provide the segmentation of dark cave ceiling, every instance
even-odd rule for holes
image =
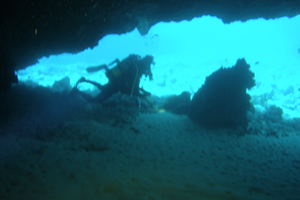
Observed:
[[[292,17],[300,13],[300,0],[49,0],[45,1],[39,0],[2,0],[0,4],[1,27],[0,32],[1,40],[0,47],[0,51],[5,51],[14,62],[14,69],[17,70],[36,63],[39,58],[53,54],[59,54],[65,52],[76,53],[90,47],[96,46],[101,38],[108,34],[119,34],[132,31],[136,26],[141,34],[146,34],[151,26],[161,21],[167,22],[172,21],[190,20],[195,17],[200,17],[204,15],[216,16],[222,19],[224,23],[228,23],[239,20],[244,21],[249,19],[266,18],[264,19],[276,18],[285,16]],[[3,68],[3,61],[0,66]]]

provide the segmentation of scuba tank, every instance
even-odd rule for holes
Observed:
[[[120,64],[118,65],[117,65],[111,69],[110,70],[115,77],[119,77],[122,73],[127,71],[128,69],[129,68],[121,64]]]
[[[129,67],[129,66],[133,65],[133,66],[137,64],[136,62],[140,59],[140,56],[132,54],[130,55],[119,63],[114,67],[110,69],[110,70],[115,77],[118,77],[123,73],[127,71],[128,71]]]

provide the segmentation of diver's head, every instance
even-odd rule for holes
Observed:
[[[154,61],[154,56],[150,55],[147,55],[142,59],[144,63],[149,65],[154,64],[155,64]]]
[[[153,75],[151,71],[151,65],[155,65],[154,58],[155,57],[151,55],[147,55],[142,59],[144,70],[143,75],[144,73],[147,78],[149,75],[149,79],[152,80],[153,80]]]

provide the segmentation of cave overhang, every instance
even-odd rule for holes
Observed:
[[[267,0],[258,1],[248,0],[192,0],[188,1],[178,0],[94,0],[83,1],[81,0],[65,1],[56,0],[48,1],[33,0],[29,1],[5,1],[0,2],[1,27],[0,31],[1,41],[0,47],[2,51],[6,51],[15,64],[13,70],[18,70],[37,63],[39,58],[53,54],[70,53],[76,53],[88,48],[92,48],[97,45],[100,39],[109,34],[120,34],[132,31],[137,28],[142,35],[146,34],[152,26],[159,22],[164,22],[188,20],[205,15],[215,16],[221,19],[225,23],[229,23],[235,21],[245,21],[251,19],[263,18],[267,19],[283,17],[283,16],[292,17],[300,13],[300,1],[290,0],[275,0],[271,1]]]

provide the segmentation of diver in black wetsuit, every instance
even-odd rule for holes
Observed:
[[[131,54],[126,58],[121,61],[117,59],[108,65],[102,65],[94,67],[90,67],[86,69],[89,72],[93,72],[98,71],[102,69],[106,69],[106,75],[109,80],[107,84],[103,85],[93,81],[87,80],[84,77],[80,78],[72,90],[80,93],[87,101],[98,102],[102,102],[113,94],[119,92],[132,96],[147,96],[152,94],[139,87],[140,79],[142,75],[149,76],[150,80],[153,80],[151,69],[151,64],[155,64],[153,56],[148,55],[142,58],[138,55]],[[86,93],[82,92],[77,89],[77,84],[84,82],[92,84],[101,90],[100,94],[93,98]],[[107,67],[117,62],[117,65],[111,69]]]

